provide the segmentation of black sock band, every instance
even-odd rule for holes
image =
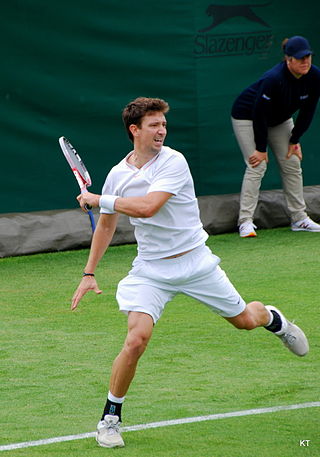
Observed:
[[[121,422],[121,413],[122,403],[117,403],[113,402],[108,399],[107,400],[103,413],[101,420],[104,420],[105,415],[114,415],[119,417],[119,422]]]
[[[269,331],[270,331],[274,333],[280,331],[282,327],[282,321],[279,315],[276,311],[272,310],[270,310],[273,315],[273,320],[271,324],[264,327]]]

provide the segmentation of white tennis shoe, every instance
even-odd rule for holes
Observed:
[[[240,237],[256,237],[257,235],[255,231],[255,230],[257,227],[250,221],[244,221],[239,227],[239,233]]]
[[[293,353],[298,356],[305,356],[309,351],[309,344],[307,338],[302,330],[298,326],[291,322],[287,320],[283,314],[276,307],[270,306],[265,306],[269,311],[273,310],[278,313],[280,317],[282,322],[282,329],[274,334],[280,338],[284,345]]]
[[[109,448],[118,447],[122,447],[125,445],[120,432],[120,425],[118,416],[110,415],[105,415],[104,420],[102,420],[98,423],[97,428],[96,440],[100,446]]]
[[[318,224],[308,217],[303,220],[291,224],[291,230],[294,231],[303,231],[316,232],[320,232],[320,225]]]

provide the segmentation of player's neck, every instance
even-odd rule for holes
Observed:
[[[160,151],[149,151],[151,150],[146,151],[142,151],[135,148],[129,158],[129,162],[137,168],[141,168],[147,163],[155,157],[159,152]]]

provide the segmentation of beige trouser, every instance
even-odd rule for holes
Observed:
[[[274,127],[268,127],[268,145],[271,149],[277,161],[280,171],[286,203],[289,211],[292,223],[302,220],[307,217],[306,208],[303,193],[303,185],[302,172],[300,160],[296,155],[292,155],[288,160],[286,157],[288,150],[289,141],[294,124],[292,119],[288,119],[287,121]],[[243,179],[240,198],[240,209],[238,221],[239,225],[246,221],[253,221],[255,211],[258,201],[261,182],[267,168],[267,161],[262,161],[257,167],[253,168],[249,165],[248,160],[256,148],[254,139],[253,124],[251,120],[239,120],[232,118],[232,124],[235,135],[247,166],[245,172]]]

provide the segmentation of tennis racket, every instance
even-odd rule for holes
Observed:
[[[79,155],[68,139],[63,136],[59,137],[59,143],[64,155],[70,166],[75,176],[81,191],[81,193],[87,192],[87,187],[91,186],[92,182],[89,174],[84,164]],[[95,223],[93,214],[91,210],[91,206],[85,204],[85,209],[87,210],[90,220],[93,233],[95,229]]]

